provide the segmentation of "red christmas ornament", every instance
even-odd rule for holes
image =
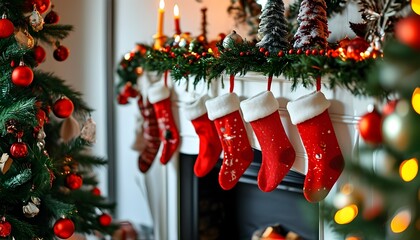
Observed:
[[[98,220],[100,224],[100,225],[105,227],[110,225],[112,221],[112,218],[109,214],[105,213],[104,213],[100,216],[99,216]]]
[[[102,195],[101,194],[101,192],[99,188],[98,187],[94,187],[91,191],[93,195],[98,196]]]
[[[387,116],[391,114],[395,111],[396,106],[398,102],[398,100],[391,100],[387,102],[384,106],[382,110],[383,117]]]
[[[382,143],[383,138],[382,137],[382,117],[380,113],[375,109],[371,112],[367,113],[362,116],[358,124],[358,128],[361,136],[364,141],[371,144],[378,144]]]
[[[61,62],[62,61],[66,60],[68,58],[69,54],[70,53],[68,48],[64,46],[60,45],[54,50],[53,55],[54,59]]]
[[[121,94],[120,93],[117,97],[117,100],[119,104],[123,105],[128,104],[128,96]]]
[[[0,38],[7,38],[11,36],[14,32],[14,26],[13,24],[10,20],[6,18],[2,18],[1,20],[0,18]]]
[[[69,174],[68,174],[66,178],[66,183],[67,187],[73,190],[75,190],[79,189],[82,185],[83,184],[83,180],[81,176],[77,174],[73,173]]]
[[[33,6],[36,5],[36,7],[39,13],[42,14],[46,12],[49,8],[51,4],[51,1],[49,0],[26,0],[24,6],[24,10],[25,12],[29,12],[33,10]]]
[[[20,66],[16,67],[13,71],[12,74],[12,81],[16,86],[25,87],[29,86],[32,83],[34,76],[31,68],[27,66],[23,65],[23,63],[21,63]]]
[[[45,16],[44,21],[47,24],[57,24],[59,22],[60,18],[60,16],[54,11],[52,10]]]
[[[17,143],[13,143],[10,148],[10,153],[12,157],[17,158],[22,158],[27,156],[28,154],[28,148],[26,144],[27,143],[21,142],[15,142]]]
[[[62,97],[55,102],[53,108],[53,112],[57,117],[62,118],[66,118],[70,117],[73,112],[74,108],[74,106],[71,100],[65,97]]]
[[[12,228],[10,223],[4,220],[1,220],[0,223],[0,237],[4,238],[9,236],[11,234],[11,230]]]
[[[415,49],[420,50],[420,15],[415,14],[406,18],[402,19],[396,23],[395,28],[395,34],[398,40],[407,45]]]
[[[42,46],[38,45],[33,48],[33,54],[35,61],[39,64],[45,61],[46,57],[46,52],[44,48]]]
[[[128,97],[130,97],[134,98],[138,96],[139,92],[134,88],[133,87],[131,83],[132,82],[129,82],[125,84],[122,94]]]
[[[67,218],[62,218],[58,220],[57,220],[54,225],[53,228],[54,234],[58,237],[63,239],[67,239],[71,237],[74,234],[75,230],[75,226],[72,220],[71,220]]]

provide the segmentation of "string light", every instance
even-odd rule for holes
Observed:
[[[412,97],[412,105],[414,110],[419,114],[420,114],[420,89],[418,86],[414,91]]]
[[[411,221],[411,214],[409,210],[407,209],[403,209],[405,210],[402,210],[395,215],[390,224],[391,231],[394,233],[401,233],[405,231],[409,226]]]
[[[411,181],[417,176],[418,172],[418,161],[416,158],[412,158],[407,160],[406,160],[401,163],[399,168],[399,172],[400,176],[405,182],[409,182]]]
[[[350,223],[351,222],[355,219],[358,214],[358,209],[357,205],[353,204],[350,205],[345,207],[337,211],[334,217],[334,219],[337,224],[341,224],[341,225]]]

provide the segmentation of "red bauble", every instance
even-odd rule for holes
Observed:
[[[26,0],[24,6],[24,10],[25,12],[29,12],[33,10],[33,6],[36,5],[36,7],[39,13],[42,14],[46,12],[49,8],[51,4],[51,1],[49,0]]]
[[[14,26],[12,22],[8,19],[4,18],[2,19],[0,19],[0,38],[7,38],[11,36],[14,32]]]
[[[10,223],[6,221],[2,220],[1,222],[0,220],[0,237],[4,238],[7,237],[11,234],[11,230],[12,228]]]
[[[396,106],[398,102],[398,100],[391,100],[387,102],[384,106],[382,110],[382,113],[384,117],[389,115],[393,113],[395,110]]]
[[[77,174],[73,173],[69,174],[68,174],[66,178],[66,183],[67,187],[73,190],[76,190],[80,188],[83,184],[83,180],[81,176]]]
[[[102,195],[101,194],[101,192],[99,188],[98,187],[94,187],[91,191],[93,195],[98,196]]]
[[[53,57],[58,61],[63,61],[67,59],[70,53],[68,48],[64,46],[60,45],[55,49],[53,53]]]
[[[65,97],[58,99],[54,104],[53,108],[53,112],[57,117],[62,118],[66,118],[70,117],[73,112],[74,108],[73,102],[69,99]]]
[[[12,82],[17,86],[26,87],[30,85],[32,83],[34,76],[32,69],[30,67],[22,65],[20,65],[13,70],[12,75]]]
[[[66,218],[62,218],[58,220],[57,220],[54,225],[53,228],[54,234],[58,237],[63,239],[67,239],[71,237],[74,234],[75,230],[75,226],[72,220]]]
[[[367,143],[374,144],[378,144],[382,143],[383,138],[382,137],[382,117],[380,113],[375,109],[371,112],[367,113],[362,116],[358,124],[358,128],[361,136],[363,140]]]
[[[57,24],[59,22],[60,18],[60,16],[54,11],[52,10],[45,16],[44,21],[47,24]]]
[[[415,49],[420,50],[420,15],[415,14],[397,22],[395,26],[395,34],[398,40],[407,45]]]
[[[101,226],[105,226],[105,227],[110,225],[112,221],[112,219],[111,215],[107,214],[108,213],[104,213],[100,216],[99,216],[98,220]]]
[[[117,97],[117,100],[119,104],[123,105],[128,104],[128,96],[127,96],[123,94],[119,94]]]
[[[39,64],[45,61],[46,57],[46,52],[44,48],[42,46],[38,45],[33,48],[33,54],[35,61]]]
[[[12,157],[17,158],[22,158],[27,156],[28,154],[28,148],[26,144],[27,143],[21,142],[15,142],[17,143],[13,143],[10,148],[10,153]]]

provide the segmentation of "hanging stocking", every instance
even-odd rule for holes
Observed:
[[[159,130],[159,134],[161,139],[163,143],[163,147],[161,156],[160,160],[162,164],[166,164],[171,158],[177,149],[180,141],[179,133],[173,117],[171,105],[170,94],[168,87],[158,84],[154,84],[149,88],[148,93],[148,97],[150,102],[153,106],[157,119]]]
[[[253,160],[253,151],[250,145],[245,127],[239,110],[240,106],[238,96],[234,93],[227,93],[227,94],[219,96],[210,100],[205,103],[208,111],[209,120],[213,120],[220,139],[224,153],[223,162],[219,174],[219,184],[225,191],[233,188]]]
[[[142,118],[141,125],[137,131],[136,141],[133,145],[132,148],[140,152],[138,159],[138,167],[140,171],[144,173],[147,172],[157,155],[161,141],[159,137],[159,130],[156,117],[155,112],[152,105],[149,101],[144,101],[143,96],[139,94],[138,105]]]
[[[286,134],[282,124],[278,110],[279,106],[278,102],[270,91],[265,91],[251,98],[241,102],[241,107],[245,121],[250,123],[260,144],[262,153],[262,164],[258,174],[258,186],[262,191],[267,192],[274,190],[291,168],[295,160],[295,152]]]
[[[304,195],[309,202],[317,202],[323,200],[327,195],[339,177],[344,167],[344,159],[341,152],[330,117],[327,110],[330,105],[330,103],[321,92],[315,92],[288,103],[287,108],[290,114],[291,120],[297,127],[308,157],[308,171],[305,178],[304,187]]]
[[[208,174],[213,168],[217,162],[219,158],[222,151],[222,146],[219,139],[218,134],[213,122],[209,120],[205,103],[209,99],[209,95],[204,95],[192,104],[187,106],[185,109],[186,111],[186,118],[191,121],[199,138],[199,151],[197,159],[194,165],[194,172],[197,177],[202,177]]]

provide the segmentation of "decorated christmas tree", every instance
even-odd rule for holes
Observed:
[[[53,56],[56,61],[65,61],[69,55],[69,50],[60,44],[68,35],[72,28],[71,26],[58,24],[59,16],[56,12],[51,10],[51,2],[47,0],[0,0],[0,8],[3,16],[0,22],[0,48],[2,55],[0,62],[1,73],[0,98],[1,105],[0,112],[1,151],[0,168],[0,237],[4,239],[53,239],[57,237],[66,239],[72,236],[74,232],[87,233],[101,232],[105,234],[113,233],[114,228],[109,210],[113,208],[100,193],[92,167],[107,164],[104,159],[92,156],[88,153],[91,146],[95,141],[95,123],[90,116],[91,109],[82,99],[81,94],[70,87],[61,79],[50,72],[44,72],[35,68],[47,58],[44,46],[55,46]]]
[[[282,49],[287,49],[289,44],[287,40],[288,31],[288,27],[286,19],[284,15],[284,4],[282,0],[269,0],[264,7],[260,16],[260,21],[258,33],[261,40],[255,45],[259,47],[267,49],[270,52],[276,53]]]
[[[326,10],[327,6],[324,0],[305,0],[301,2],[297,19],[299,24],[299,28],[294,36],[294,41],[293,48],[299,48],[303,49],[314,48],[325,49],[328,44],[327,39],[329,35],[327,19],[327,14]]]

